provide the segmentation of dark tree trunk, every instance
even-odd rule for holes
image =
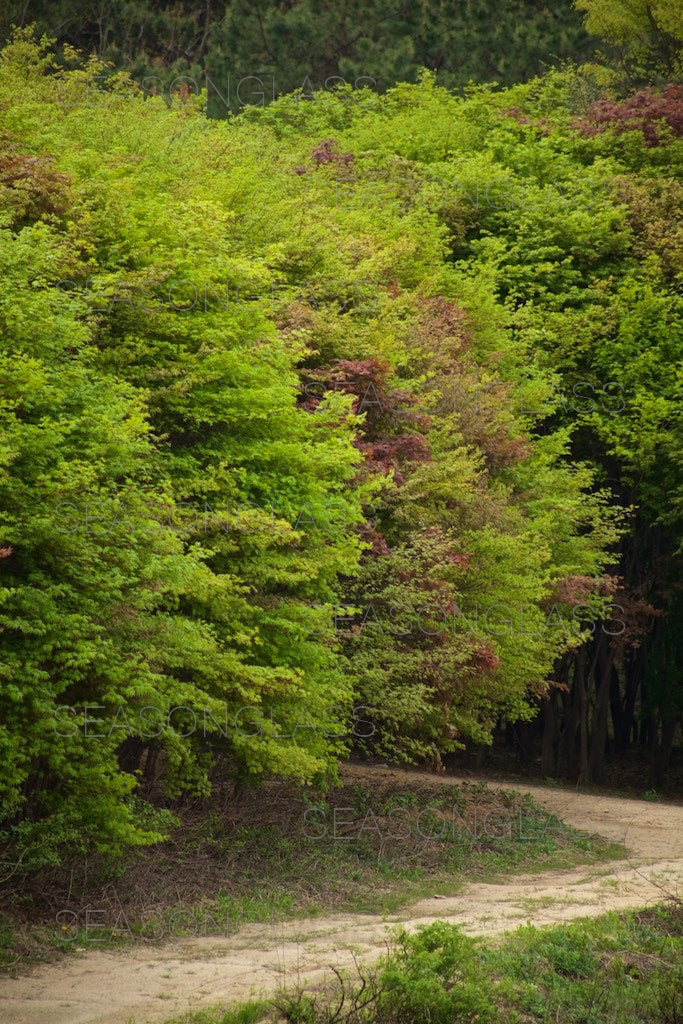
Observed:
[[[543,701],[542,706],[543,730],[541,756],[541,771],[544,776],[553,776],[557,770],[557,742],[559,731],[559,726],[556,694],[552,689],[550,693]]]
[[[615,752],[621,752],[626,748],[626,744],[623,739],[623,733],[625,717],[624,705],[622,704],[619,674],[614,668],[610,678],[610,708],[614,741]]]
[[[589,777],[588,748],[588,722],[589,700],[586,669],[587,653],[583,647],[577,654],[576,665],[576,697],[579,713],[579,743],[578,766],[578,782],[586,782]]]
[[[655,715],[651,715],[651,751],[650,784],[659,787],[663,786],[665,779],[665,774],[668,767],[677,724],[675,718],[667,718],[662,721],[660,726],[656,719]]]
[[[604,760],[606,749],[609,702],[612,680],[614,652],[609,649],[604,633],[599,642],[594,664],[595,666],[593,676],[596,688],[596,699],[592,716],[591,745],[589,763],[589,777],[591,781],[600,782],[604,781]]]

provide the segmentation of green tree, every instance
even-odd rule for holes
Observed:
[[[416,81],[422,66],[436,71],[440,83],[454,88],[494,79],[504,85],[531,78],[549,65],[590,57],[594,43],[583,28],[579,13],[561,1],[515,0],[502,6],[493,0],[476,0],[467,4],[432,0],[418,5],[401,0],[375,0],[371,3],[323,4],[318,0],[206,0],[114,0],[105,7],[94,0],[62,0],[31,3],[9,0],[0,13],[0,37],[8,38],[12,24],[23,26],[35,21],[39,32],[57,37],[61,50],[71,45],[111,62],[115,69],[128,71],[145,91],[167,94],[184,76],[191,91],[208,84],[208,112],[224,118],[228,110],[237,111],[246,103],[259,104],[298,89],[307,98],[336,87],[340,79],[385,91],[398,81]]]
[[[300,342],[281,338],[257,302],[235,299],[235,283],[264,281],[263,262],[237,253],[241,228],[230,234],[231,214],[211,197],[207,179],[193,200],[186,192],[200,147],[209,141],[202,116],[107,92],[98,110],[78,102],[83,74],[55,78],[41,48],[21,33],[2,55],[0,92],[18,99],[4,123],[12,139],[0,155],[2,217],[3,435],[1,490],[3,837],[19,847],[23,866],[56,859],[66,844],[116,853],[132,842],[154,841],[159,830],[142,825],[132,794],[141,775],[161,765],[169,798],[187,789],[207,794],[216,759],[251,778],[270,770],[305,781],[328,777],[345,742],[335,738],[352,694],[334,652],[326,610],[334,601],[338,574],[352,569],[361,548],[352,526],[361,519],[360,498],[347,486],[359,460],[347,400],[334,395],[315,418],[297,406]],[[171,144],[176,158],[171,169],[164,154]],[[50,149],[52,160],[30,155]]]
[[[55,860],[77,833],[84,848],[117,850],[156,838],[168,824],[139,803],[158,771],[164,780],[166,810],[184,789],[207,794],[216,775],[257,778],[270,771],[306,782],[333,779],[354,699],[373,706],[376,731],[365,746],[402,759],[436,758],[468,741],[488,743],[499,719],[528,721],[543,706],[544,767],[599,778],[611,714],[613,743],[629,744],[636,724],[663,772],[679,702],[670,666],[677,602],[673,579],[680,554],[680,243],[667,221],[679,203],[680,144],[672,91],[576,105],[610,74],[593,70],[558,73],[499,93],[483,86],[454,97],[429,72],[382,95],[344,87],[307,101],[296,94],[219,123],[206,118],[193,96],[148,97],[122,72],[102,82],[103,63],[92,57],[66,70],[23,30],[4,51],[0,68],[0,257],[3,269],[1,509],[3,841],[25,865]],[[624,633],[607,632],[611,602],[623,606]],[[144,708],[157,708],[163,728],[138,729]],[[86,735],[85,705],[91,705],[99,736]],[[247,707],[246,729],[233,725]]]
[[[618,47],[633,69],[647,77],[653,73],[667,77],[680,74],[683,39],[683,5],[680,0],[575,0],[576,9],[586,12],[585,23],[588,31]]]

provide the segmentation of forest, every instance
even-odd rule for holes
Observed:
[[[78,858],[121,859],[172,838],[187,801],[201,808],[228,784],[249,793],[273,778],[317,795],[334,791],[344,761],[450,770],[498,764],[573,787],[620,783],[674,796],[683,784],[682,413],[683,9],[679,0],[524,2],[322,4],[316,0],[9,1],[0,15],[0,325],[0,877],[18,891]]]

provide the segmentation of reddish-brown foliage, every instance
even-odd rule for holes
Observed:
[[[17,152],[13,146],[6,143],[0,150],[0,197],[3,205],[12,210],[14,227],[19,227],[36,221],[48,215],[63,214],[67,208],[67,197],[68,177],[52,168],[50,155],[38,156]]]
[[[278,314],[275,318],[277,326],[283,334],[289,334],[311,330],[314,321],[312,308],[305,303],[298,301],[292,301],[286,307],[283,312]]]
[[[625,100],[617,101],[605,99],[593,102],[585,116],[575,119],[575,127],[585,135],[591,137],[601,133],[610,128],[620,133],[635,130],[641,130],[647,146],[658,146],[662,141],[662,124],[666,124],[677,138],[683,134],[683,86],[675,84],[668,84],[661,93],[651,88],[642,90]]]
[[[500,666],[500,659],[489,645],[481,645],[472,652],[471,659],[473,667],[482,672],[492,672],[497,670]]]
[[[340,165],[349,165],[353,160],[353,156],[350,152],[344,154],[339,152],[337,140],[329,139],[321,142],[312,150],[312,158],[318,166],[325,164],[334,163]]]
[[[503,108],[500,112],[501,116],[511,118],[524,125],[529,124],[531,120],[528,116],[524,115],[519,107],[512,107],[510,108]]]
[[[416,397],[406,389],[388,387],[389,366],[377,359],[361,360],[336,360],[331,367],[321,369],[310,375],[327,390],[340,390],[354,396],[353,411],[366,417],[363,426],[355,441],[355,447],[365,455],[364,472],[387,474],[393,470],[395,482],[400,483],[404,480],[402,469],[409,463],[426,461],[430,458],[428,445],[424,435],[429,425],[429,418],[411,409],[417,402]],[[311,411],[316,408],[321,398],[311,395],[309,390],[302,406]]]
[[[453,302],[440,296],[420,300],[419,335],[427,342],[431,356],[439,355],[447,360],[445,365],[449,365],[471,346],[472,334],[468,322],[468,313]]]
[[[552,596],[544,607],[549,607],[559,602],[573,607],[584,605],[592,595],[604,592],[604,587],[601,587],[601,582],[595,578],[581,575],[573,575],[556,582]]]

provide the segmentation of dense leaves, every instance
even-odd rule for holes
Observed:
[[[428,74],[381,95],[343,88],[305,103],[295,95],[222,122],[208,121],[192,97],[147,98],[122,74],[95,92],[83,87],[103,73],[97,58],[66,72],[25,32],[5,49],[0,70],[1,415],[0,536],[3,839],[30,865],[56,859],[66,843],[111,851],[155,839],[170,821],[141,804],[140,792],[166,812],[182,792],[207,793],[214,779],[280,773],[309,783],[333,778],[336,759],[350,744],[353,703],[365,705],[365,727],[354,734],[363,749],[401,760],[433,759],[468,742],[489,743],[499,720],[531,720],[543,703],[545,768],[599,776],[610,714],[629,742],[638,698],[662,767],[681,705],[673,625],[680,603],[674,581],[683,498],[680,479],[680,237],[666,223],[681,194],[674,175],[681,149],[667,114],[674,92],[632,100],[626,131],[587,131],[576,103],[611,81],[601,69],[556,73],[501,93],[475,87],[465,99],[451,95]]]
[[[631,72],[650,78],[654,74],[673,76],[681,71],[681,45],[683,41],[683,6],[679,0],[576,0],[575,6],[586,13],[586,26],[588,30],[620,48],[622,59]]]
[[[114,0],[106,5],[94,0],[8,0],[0,12],[0,38],[7,38],[11,26],[36,23],[39,32],[58,37],[68,59],[68,47],[74,45],[130,72],[147,94],[207,88],[209,112],[220,118],[246,104],[261,104],[296,90],[309,99],[344,82],[386,90],[398,81],[415,81],[422,66],[437,72],[441,83],[450,87],[494,80],[506,84],[523,81],[564,60],[590,57],[594,43],[583,27],[580,12],[561,0],[513,0],[502,5],[495,0],[473,0],[466,4],[436,0],[418,4],[401,0],[323,4],[316,0]]]
[[[677,138],[683,134],[683,87],[670,84],[660,94],[652,89],[641,90],[625,100],[620,101],[606,100],[597,101],[592,104],[584,119],[578,123],[587,135],[593,135],[611,128],[618,132],[637,130],[641,132],[648,146],[657,146],[668,136],[667,127]]]

